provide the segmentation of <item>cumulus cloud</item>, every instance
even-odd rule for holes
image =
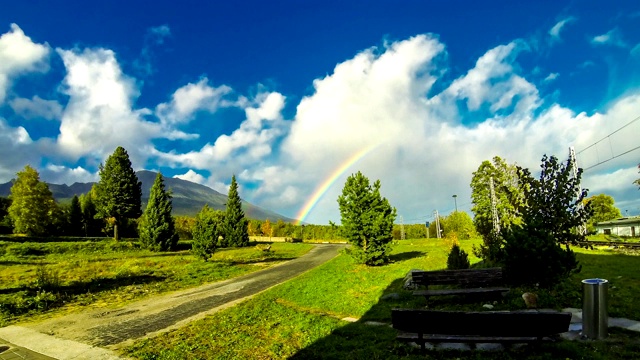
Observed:
[[[63,165],[49,164],[40,172],[41,179],[47,182],[55,184],[65,184],[94,182],[99,180],[99,176],[97,172],[93,173],[80,166],[75,167],[68,167]]]
[[[203,176],[190,169],[184,174],[179,175],[175,175],[172,177],[200,184],[206,184],[206,178]]]
[[[281,136],[286,129],[286,125],[281,116],[281,112],[285,104],[285,97],[278,92],[260,93],[252,103],[245,108],[246,118],[237,129],[229,135],[221,135],[212,143],[208,143],[199,150],[185,153],[154,151],[154,155],[163,163],[169,166],[211,170],[223,167],[225,171],[220,174],[228,174],[241,171],[244,167],[249,165],[256,166],[262,159],[271,154],[273,142]],[[216,177],[221,175],[215,175],[207,181],[219,182],[223,179]]]
[[[139,94],[135,81],[131,78],[123,74],[112,50],[104,49],[67,50],[57,49],[65,65],[67,74],[64,79],[62,91],[70,98],[61,118],[60,133],[57,140],[61,153],[71,159],[86,157],[100,162],[118,146],[125,147],[138,166],[142,165],[151,149],[150,139],[161,137],[179,137],[183,135],[178,131],[164,129],[157,123],[146,121],[145,116],[150,115],[151,111],[147,109],[132,109],[132,102]]]
[[[32,99],[20,98],[15,98],[9,101],[9,104],[15,113],[25,119],[43,118],[48,120],[59,119],[62,114],[63,107],[56,100],[45,100],[36,95]]]
[[[4,101],[7,89],[9,88],[11,79],[16,76],[26,72],[37,71],[44,71],[48,70],[48,65],[45,61],[50,51],[48,44],[36,44],[15,24],[11,24],[11,30],[0,37],[0,104]]]
[[[14,178],[16,173],[22,169],[25,165],[30,164],[35,167],[40,164],[42,154],[50,153],[53,149],[51,142],[46,139],[42,139],[37,141],[33,141],[27,130],[23,126],[12,127],[0,116],[0,159],[2,159],[2,163],[0,167],[0,182],[6,182]]]
[[[596,36],[591,39],[591,43],[594,45],[607,45],[621,47],[628,47],[628,45],[624,39],[623,39],[621,31],[617,28],[614,28],[606,33],[601,35]]]
[[[232,89],[226,85],[222,85],[216,88],[209,85],[206,77],[195,83],[190,83],[176,90],[173,94],[170,102],[159,104],[155,111],[157,116],[165,123],[173,124],[180,123],[185,123],[192,120],[193,116],[196,111],[203,110],[213,113],[222,105],[227,105],[222,102],[224,96],[230,93]]]

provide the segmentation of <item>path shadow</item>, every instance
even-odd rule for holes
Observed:
[[[279,262],[283,261],[287,261],[296,259],[296,257],[286,257],[282,258],[276,258],[256,259],[252,259],[241,261],[231,261],[219,260],[220,262],[225,263],[232,266],[237,265],[245,265],[263,263]]]

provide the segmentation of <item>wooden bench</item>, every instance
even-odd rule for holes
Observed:
[[[412,293],[416,296],[424,296],[427,300],[432,296],[457,295],[467,296],[500,297],[510,290],[509,288],[495,286],[504,284],[502,268],[486,268],[484,269],[446,270],[434,271],[412,271],[412,277],[413,281],[416,285],[428,288],[424,290],[417,290]],[[458,286],[457,288],[435,289],[428,289],[430,285],[454,285]]]
[[[396,340],[412,342],[419,344],[424,352],[426,343],[468,343],[473,350],[476,343],[526,343],[557,340],[558,334],[568,331],[572,314],[568,312],[542,311],[535,310],[470,312],[403,309],[392,309],[392,320],[393,328],[400,331]]]

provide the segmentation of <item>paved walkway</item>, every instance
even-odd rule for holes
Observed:
[[[114,351],[105,348],[117,349],[141,338],[152,336],[179,327],[204,316],[235,304],[245,299],[295,277],[335,257],[344,245],[321,244],[316,246],[308,253],[301,257],[273,267],[228,280],[144,300],[116,309],[90,311],[47,320],[43,322],[0,328],[0,360],[31,359],[115,360],[119,358]]]

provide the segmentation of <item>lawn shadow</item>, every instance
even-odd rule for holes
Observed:
[[[90,292],[93,293],[111,290],[126,286],[140,284],[146,284],[164,281],[167,277],[144,274],[142,275],[118,276],[114,278],[102,278],[104,277],[93,278],[88,281],[77,281],[70,284],[56,287],[51,291],[75,295],[82,294]]]
[[[262,263],[269,263],[274,262],[287,261],[296,259],[296,257],[286,257],[282,258],[277,258],[255,259],[251,259],[236,261],[226,261],[222,259],[217,261],[227,264],[231,266],[240,265],[246,265]]]
[[[389,256],[389,261],[392,263],[409,260],[416,258],[422,257],[427,255],[427,252],[421,251],[407,251],[409,252],[405,252],[393,254]]]

